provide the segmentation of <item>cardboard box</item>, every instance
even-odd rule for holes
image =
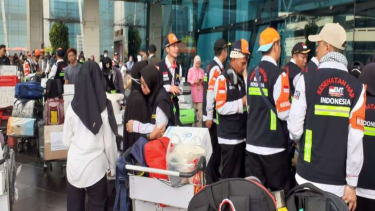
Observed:
[[[17,75],[18,66],[17,68],[17,66],[5,65],[4,66],[0,66],[0,75],[6,76]]]
[[[63,145],[62,141],[63,129],[63,125],[48,125],[44,126],[44,160],[51,160],[66,159],[67,157],[68,148]]]
[[[202,146],[205,150],[206,148],[206,162],[208,163],[209,160],[212,154],[212,149],[211,140],[209,132],[210,131],[206,128],[184,127],[168,127],[164,134],[164,137],[167,137],[171,139],[171,141],[175,141],[176,139],[172,137],[174,136],[178,136],[178,137],[183,143],[188,144],[196,145],[197,141],[199,142],[199,146]]]
[[[18,99],[15,98],[15,87],[13,86],[14,87],[10,86],[12,87],[0,87],[0,108],[5,108],[11,106],[13,106],[14,102]]]
[[[75,91],[74,86],[74,84],[68,84],[64,85],[64,94],[69,95],[74,95]]]
[[[74,97],[74,95],[68,94],[69,95],[63,94],[64,104],[64,113],[66,113],[69,105],[73,99]]]

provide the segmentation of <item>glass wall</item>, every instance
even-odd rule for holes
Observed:
[[[4,30],[4,23],[1,5],[0,3],[0,43],[7,45],[8,48],[21,47],[27,48],[27,25],[26,0],[5,0],[4,5],[6,24],[6,30]],[[6,41],[5,35],[7,35],[8,43],[5,43]]]
[[[103,0],[99,0],[100,21],[100,54],[102,55],[105,49],[106,50],[108,51],[109,55],[113,55],[113,45],[114,29],[113,25],[114,21],[114,7],[115,1]]]
[[[189,43],[182,42],[180,47],[181,51],[179,60],[182,64],[185,73],[192,65],[193,57],[197,54],[201,56],[204,69],[213,58],[213,44],[219,37],[231,42],[243,38],[249,41],[251,54],[249,69],[258,64],[261,58],[261,54],[257,53],[260,32],[269,26],[276,28],[281,35],[282,47],[282,53],[279,65],[285,65],[291,58],[291,50],[297,42],[305,42],[312,50],[310,57],[315,55],[316,44],[307,42],[308,35],[315,34],[319,32],[325,23],[339,23],[347,30],[348,44],[345,53],[349,62],[358,61],[365,63],[369,61],[375,51],[375,1],[367,0],[264,0],[188,0],[182,1],[172,0],[163,1],[162,12],[163,21],[162,32],[162,38],[171,32],[175,33],[179,39],[185,40],[184,38],[189,37]],[[163,52],[163,57],[167,54]]]
[[[66,24],[69,29],[69,42],[71,47],[77,48],[77,35],[81,35],[82,34],[81,29],[79,11],[78,1],[82,1],[82,11],[84,6],[83,4],[83,0],[50,0],[50,18],[53,19],[62,19]],[[50,26],[52,28],[53,24],[52,22]]]

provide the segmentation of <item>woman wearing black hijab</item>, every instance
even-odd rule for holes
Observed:
[[[131,86],[131,92],[128,99],[125,111],[124,120],[124,125],[130,120],[136,120],[143,123],[151,123],[151,114],[145,97],[142,93],[140,82],[140,70],[147,66],[148,61],[143,61],[135,63],[131,72],[132,81]],[[124,152],[130,147],[142,136],[146,138],[146,136],[138,133],[128,133],[124,126],[123,137],[123,146]]]
[[[85,196],[87,193],[88,199],[87,210],[94,211],[104,211],[107,197],[107,179],[106,175],[114,176],[116,167],[117,149],[115,138],[117,131],[117,126],[113,112],[112,104],[106,97],[103,75],[97,63],[90,61],[83,64],[78,76],[78,83],[75,84],[75,95],[65,114],[64,130],[62,139],[65,146],[69,147],[67,159],[67,167],[66,172],[68,181],[67,188],[67,211],[84,211],[86,202]]]
[[[357,206],[356,211],[364,211],[373,210],[375,206],[375,170],[374,172],[375,166],[375,124],[375,63],[368,63],[363,69],[359,77],[359,81],[368,86],[367,87],[366,92],[367,96],[366,105],[365,119],[364,126],[363,149],[364,160],[362,168],[358,179],[357,192]]]
[[[133,120],[128,121],[126,125],[126,130],[130,133],[135,133],[146,134],[147,138],[151,140],[158,138],[162,136],[162,131],[164,131],[166,127],[175,125],[175,119],[173,109],[173,105],[171,99],[169,95],[163,87],[159,77],[159,72],[156,67],[152,65],[148,65],[140,71],[141,75],[141,79],[140,81],[142,92],[146,96],[150,113],[151,113],[151,124],[149,124]]]

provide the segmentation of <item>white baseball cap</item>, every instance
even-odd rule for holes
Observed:
[[[336,23],[327,23],[322,29],[318,35],[310,35],[308,38],[309,41],[314,42],[324,41],[329,44],[340,50],[345,50],[345,48],[347,44],[347,35],[345,30],[340,24]]]

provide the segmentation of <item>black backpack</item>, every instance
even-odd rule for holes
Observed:
[[[301,210],[310,211],[318,210],[321,211],[349,211],[348,207],[342,199],[334,194],[324,191],[318,188],[311,183],[307,183],[295,187],[289,192],[286,198],[286,202],[288,211],[297,211]]]
[[[188,207],[188,211],[218,211],[219,209],[223,211],[230,211],[234,210],[241,211],[276,211],[276,202],[273,196],[263,185],[258,182],[254,180],[241,179],[228,179],[222,180],[218,182],[208,186],[203,189],[196,195],[192,199]]]

